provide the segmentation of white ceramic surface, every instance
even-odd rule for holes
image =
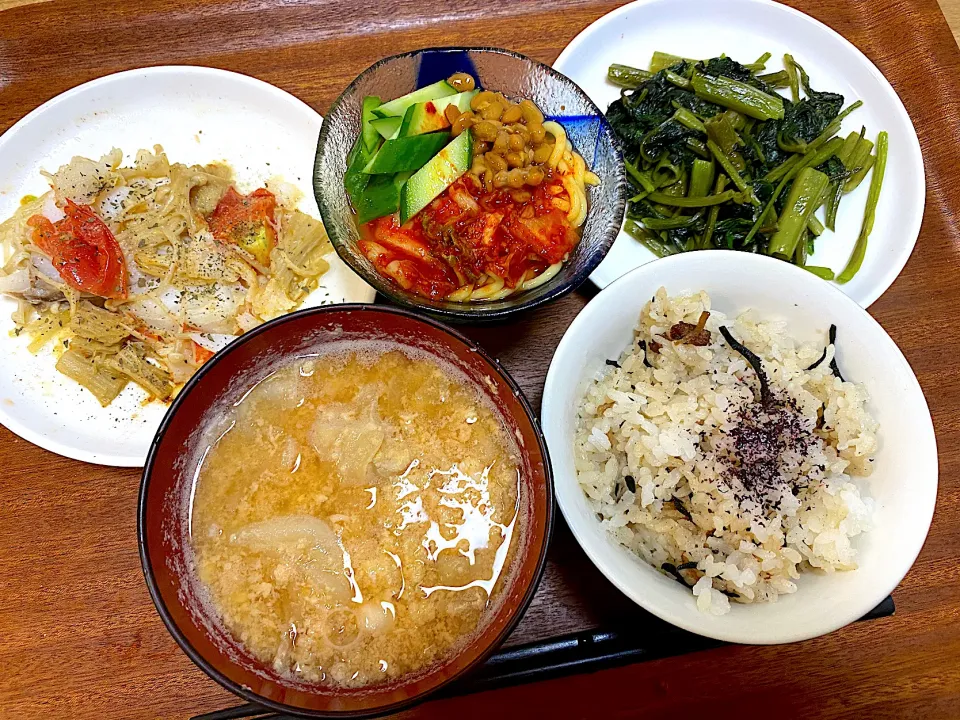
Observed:
[[[575,319],[558,346],[546,379],[541,417],[554,471],[557,499],[568,525],[592,561],[615,585],[645,609],[678,626],[709,637],[744,643],[777,643],[797,641],[830,632],[864,615],[886,597],[907,573],[925,540],[936,501],[938,466],[935,437],[926,401],[912,370],[896,345],[872,317],[836,288],[801,269],[771,258],[729,251],[707,251],[673,256],[635,269],[599,293]],[[580,488],[574,470],[573,443],[577,406],[590,379],[605,369],[605,359],[618,357],[633,340],[632,332],[644,304],[663,285],[670,294],[707,290],[714,308],[731,318],[752,307],[765,318],[784,320],[795,339],[825,342],[830,323],[838,325],[838,364],[847,379],[865,384],[870,394],[869,409],[880,424],[880,447],[872,476],[857,483],[876,502],[873,530],[853,540],[860,553],[858,570],[830,575],[802,574],[797,594],[782,596],[777,603],[749,605],[731,603],[731,613],[718,618],[698,610],[691,592],[633,555],[606,535]]]
[[[619,97],[620,89],[606,80],[607,68],[614,62],[647,69],[655,49],[686,57],[709,58],[725,53],[739,62],[752,63],[765,52],[773,53],[767,71],[782,70],[782,56],[788,52],[806,69],[814,89],[842,93],[847,105],[858,99],[865,104],[843,121],[841,136],[866,126],[867,137],[874,140],[881,129],[889,133],[889,154],[880,204],[863,267],[853,280],[839,287],[863,307],[868,307],[892,284],[907,262],[919,233],[925,199],[924,168],[917,135],[899,97],[877,68],[852,44],[825,25],[796,10],[767,0],[638,0],[607,14],[580,33],[560,55],[553,66],[579,84],[603,110]],[[835,234],[828,231],[818,240],[809,264],[831,267],[838,274],[846,265],[860,230],[869,184],[869,175],[857,190],[842,199]],[[601,288],[633,268],[653,260],[656,256],[622,230],[610,252],[590,277]]]
[[[0,218],[10,217],[24,194],[41,194],[49,189],[39,170],[53,171],[76,155],[98,158],[114,147],[122,148],[129,163],[138,149],[161,144],[171,161],[188,164],[224,161],[233,167],[240,189],[248,191],[277,176],[302,191],[300,209],[315,217],[320,217],[311,187],[313,163],[322,117],[299,99],[267,83],[240,74],[202,67],[174,66],[133,70],[101,78],[67,91],[31,112],[0,137]],[[141,466],[166,407],[158,403],[142,404],[147,394],[131,383],[111,406],[103,409],[90,393],[55,370],[49,347],[34,357],[26,349],[27,337],[11,338],[13,301],[0,297],[0,422],[18,435],[53,452],[83,461],[116,466]],[[328,256],[331,267],[304,306],[346,301],[371,303],[375,293],[331,252]]]

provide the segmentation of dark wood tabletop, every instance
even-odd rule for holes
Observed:
[[[703,717],[751,716],[857,718],[960,718],[960,324],[953,319],[960,300],[960,183],[960,53],[935,0],[790,0],[792,4],[844,34],[878,66],[899,93],[917,128],[926,164],[928,200],[916,252],[897,281],[870,310],[901,347],[927,393],[940,447],[940,496],[933,526],[920,559],[895,593],[896,616],[853,625],[820,639],[779,647],[734,646],[426,704],[402,714],[404,718],[481,718],[517,715],[558,718]],[[192,664],[165,630],[148,596],[137,555],[135,509],[140,472],[84,464],[52,455],[0,428],[0,718],[182,718],[239,703]],[[0,132],[42,102],[75,85],[115,71],[158,64],[201,64],[250,74],[292,92],[322,113],[360,71],[383,56],[419,47],[458,44],[499,45],[550,63],[578,32],[620,3],[573,0],[464,1],[362,0],[150,0],[64,0],[0,11]],[[509,642],[515,644],[615,622],[643,622],[643,616],[590,565],[561,521],[558,525],[548,569],[534,603]],[[538,408],[549,359],[564,330],[595,291],[587,287],[513,323],[469,332],[500,358]]]

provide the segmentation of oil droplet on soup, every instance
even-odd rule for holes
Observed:
[[[205,452],[195,488],[190,529],[197,573],[226,629],[255,656],[283,674],[311,683],[356,687],[392,682],[446,659],[478,634],[498,601],[523,530],[518,453],[494,410],[468,383],[432,359],[382,349],[302,359],[280,369],[252,388],[218,426],[227,429]]]

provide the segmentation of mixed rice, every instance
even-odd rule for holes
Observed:
[[[692,588],[699,609],[719,615],[730,611],[729,600],[745,603],[775,601],[780,594],[794,593],[802,570],[830,572],[855,569],[857,554],[850,540],[870,528],[871,499],[862,496],[851,476],[868,477],[877,447],[877,424],[866,410],[867,394],[862,385],[843,380],[834,361],[834,345],[798,344],[787,333],[783,323],[762,320],[751,310],[731,322],[712,310],[706,292],[670,298],[662,287],[641,313],[633,344],[590,385],[578,409],[575,457],[580,484],[606,529],[620,542],[656,568]]]

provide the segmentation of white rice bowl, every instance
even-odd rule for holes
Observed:
[[[776,601],[779,595],[796,592],[803,571],[833,572],[857,569],[857,552],[850,540],[870,528],[872,502],[851,478],[869,476],[877,446],[877,424],[866,410],[867,392],[862,385],[843,381],[830,370],[835,348],[830,344],[820,364],[808,370],[824,353],[824,344],[795,343],[781,322],[769,322],[749,310],[732,321],[712,309],[706,292],[670,298],[662,287],[641,313],[634,342],[588,388],[578,407],[575,461],[579,482],[605,528],[617,541],[660,570],[691,586],[699,610],[717,615],[729,612],[730,598],[743,603]],[[731,437],[742,424],[739,414],[760,408],[758,377],[745,358],[724,340],[718,328],[726,324],[735,338],[760,357],[773,394],[791,404],[764,416],[768,429],[781,417],[797,423],[782,452],[774,451],[763,469],[775,471],[771,478],[732,467],[723,458],[738,454]],[[671,328],[682,321],[695,325],[703,312],[711,313],[705,325],[710,337],[708,346],[673,342],[666,338]],[[759,442],[751,435],[740,443],[754,449]],[[755,487],[757,482],[769,480],[769,487]],[[787,435],[776,428],[770,436]]]
[[[913,564],[926,538],[936,501],[938,461],[933,427],[924,396],[913,372],[894,342],[871,316],[832,285],[795,266],[764,256],[720,250],[679,254],[634,269],[596,295],[571,323],[555,352],[544,387],[541,420],[550,453],[558,504],[568,527],[589,558],[607,579],[645,610],[683,629],[721,640],[748,643],[788,643],[831,632],[865,615],[893,592]],[[644,483],[635,483],[640,502],[614,498],[597,477],[597,498],[587,497],[578,470],[579,408],[599,378],[613,377],[617,370],[606,362],[621,359],[637,340],[636,330],[643,307],[662,286],[670,297],[707,291],[714,322],[723,314],[734,336],[769,358],[762,344],[748,339],[749,324],[779,328],[799,358],[814,353],[806,368],[822,353],[831,323],[838,326],[836,358],[844,377],[870,392],[863,406],[880,429],[860,434],[866,443],[873,434],[877,443],[870,476],[854,475],[854,465],[824,469],[832,482],[845,474],[856,488],[864,508],[859,507],[853,491],[822,495],[823,506],[835,500],[843,528],[831,535],[809,526],[816,538],[785,544],[802,555],[801,544],[814,550],[797,565],[798,579],[783,571],[796,592],[778,591],[774,602],[756,600],[774,584],[750,581],[749,558],[713,551],[711,560],[697,558],[697,570],[680,571],[692,581],[682,583],[620,542],[611,532],[617,513],[646,512],[657,508],[657,493],[672,490],[657,485],[653,452],[629,460],[615,459],[614,472],[650,464],[654,503],[643,507]],[[725,596],[730,612],[716,616],[723,602],[712,590],[727,590],[734,578],[754,592],[753,603]],[[754,391],[759,385],[751,369],[740,377]],[[690,588],[703,574],[720,573],[700,585],[696,597]],[[631,618],[640,632],[650,619],[640,612]],[[835,454],[849,464],[857,454],[846,447]],[[735,324],[737,317],[753,308],[752,323]],[[670,435],[665,444],[681,451],[680,438]],[[792,554],[772,549],[774,564]],[[689,480],[682,479],[674,486],[682,495]],[[866,446],[856,448],[869,458],[871,450]],[[769,559],[750,552],[760,564]],[[607,508],[598,517],[597,501]],[[621,397],[623,413],[630,403]],[[677,519],[668,509],[665,520]],[[675,552],[666,542],[663,553]]]

